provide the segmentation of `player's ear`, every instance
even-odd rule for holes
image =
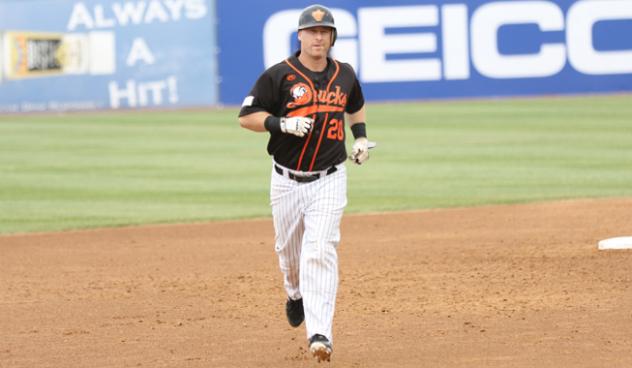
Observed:
[[[297,34],[297,38],[299,41],[303,41],[301,39],[302,30],[298,30]]]

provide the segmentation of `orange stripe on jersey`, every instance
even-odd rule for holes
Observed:
[[[326,130],[326,125],[328,120],[329,114],[327,113],[325,117],[325,119],[323,125],[318,142],[309,167],[309,171],[312,171],[320,146],[322,139],[324,135],[324,131]]]
[[[310,78],[309,78],[291,63],[290,63],[289,59],[285,59],[285,63],[289,66],[306,80],[309,84],[312,90],[313,98],[314,99],[312,103],[316,102],[318,97],[317,96],[317,92]],[[312,127],[302,149],[301,154],[299,158],[296,170],[300,170],[300,169],[305,152],[309,142],[312,136],[313,127]],[[307,116],[308,114],[303,115],[288,115],[291,116]],[[313,116],[314,120],[317,117]]]
[[[333,82],[337,77],[340,69],[339,66],[338,62],[334,59],[332,59],[336,67],[336,70],[334,74],[327,87],[327,92],[329,91]]]
[[[317,99],[317,92],[310,78],[309,78],[290,62],[288,58],[287,60],[286,58],[285,63],[289,66],[296,72],[304,78],[309,84],[312,90],[315,102]]]
[[[307,116],[317,113],[322,112],[340,112],[344,111],[344,107],[337,106],[321,105],[312,105],[295,110],[287,114],[288,117]]]
[[[327,114],[323,123],[323,124],[318,142],[310,164],[309,171],[312,171],[322,141],[328,120],[329,114]],[[336,60],[333,60],[335,64],[336,68],[333,76],[328,85],[326,91],[326,95],[330,89],[332,84],[337,77],[340,69],[338,64]],[[344,110],[341,106],[340,111]]]

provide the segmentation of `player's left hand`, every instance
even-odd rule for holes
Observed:
[[[353,162],[359,165],[365,162],[369,158],[369,154],[368,139],[365,137],[361,137],[356,139],[352,147],[352,152],[350,158]]]

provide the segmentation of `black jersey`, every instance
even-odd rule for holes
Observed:
[[[276,162],[288,168],[303,171],[321,171],[346,160],[344,113],[355,113],[363,107],[364,99],[361,88],[351,65],[328,58],[326,70],[319,72],[311,72],[299,62],[297,54],[267,69],[259,78],[243,104],[239,116],[244,116],[252,113],[264,111],[278,117],[287,117],[300,116],[314,118],[313,129],[304,137],[281,133],[271,133],[267,148],[268,153],[273,156]]]

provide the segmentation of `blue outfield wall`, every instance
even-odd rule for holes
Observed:
[[[163,0],[141,1],[88,0],[82,1],[59,0],[0,0],[0,112],[12,112],[58,110],[207,106],[218,103],[215,9],[215,0]]]
[[[297,49],[296,30],[299,13],[312,2],[300,0],[254,1],[198,0],[4,0],[0,2],[0,113],[56,110],[189,107],[240,104],[262,71],[267,67],[281,61]],[[632,0],[489,1],[427,0],[332,0],[323,3],[333,9],[339,35],[333,54],[336,58],[352,64],[363,84],[366,98],[370,101],[555,94],[600,93],[632,91]]]
[[[332,53],[339,59],[351,63],[356,69],[368,100],[409,100],[414,99],[622,92],[632,90],[632,0],[484,1],[371,0],[355,1],[332,0],[324,3],[333,10],[339,36]],[[219,36],[220,101],[227,104],[240,104],[261,72],[267,67],[282,60],[298,47],[295,31],[300,10],[312,2],[292,0],[277,0],[268,2],[251,1],[245,2],[218,1]]]

